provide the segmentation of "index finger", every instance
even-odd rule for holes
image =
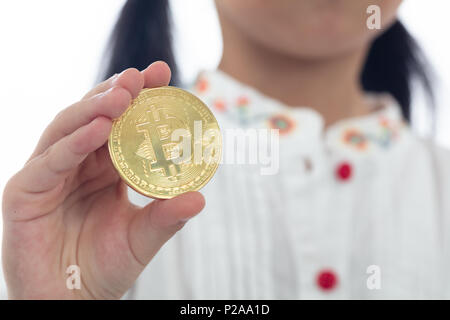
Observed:
[[[157,61],[148,66],[145,70],[141,71],[144,76],[144,88],[150,88],[164,86],[168,85],[170,81],[171,77],[171,72],[170,68],[166,62],[162,61]]]

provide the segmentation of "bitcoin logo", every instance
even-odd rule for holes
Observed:
[[[221,154],[221,137],[219,128],[216,120],[208,108],[195,96],[183,90],[172,87],[162,87],[153,89],[144,89],[120,118],[114,120],[113,126],[108,145],[112,162],[122,178],[130,187],[147,196],[158,198],[170,198],[184,192],[197,190],[204,186],[211,178],[217,169]],[[203,159],[203,153],[208,155]]]
[[[163,107],[159,109],[154,105],[151,105],[145,113],[144,117],[136,121],[136,127],[137,131],[143,134],[145,138],[139,147],[136,153],[139,156],[147,160],[150,172],[157,172],[171,180],[176,180],[180,179],[180,175],[181,169],[179,164],[173,162],[180,154],[180,147],[179,143],[171,142],[172,133],[177,129],[182,128],[188,130],[188,126],[167,109]]]

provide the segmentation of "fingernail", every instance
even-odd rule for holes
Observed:
[[[113,87],[115,86],[111,87],[105,91],[103,92],[101,92],[95,95],[93,98],[97,99],[101,99],[112,92],[113,91],[115,87]]]
[[[109,79],[109,81],[113,81],[118,77],[118,73],[116,73],[112,75]]]
[[[103,95],[106,95],[113,91],[116,87],[113,86],[111,87],[103,93],[105,94]]]
[[[160,60],[156,60],[158,61],[155,61],[151,63],[145,68],[141,71],[143,71],[147,70],[149,68],[157,62]]]
[[[113,86],[114,85],[120,76],[123,72],[119,73],[116,73],[113,77],[111,82]]]

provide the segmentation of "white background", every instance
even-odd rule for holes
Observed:
[[[120,0],[50,0],[30,1],[0,1],[0,101],[2,110],[0,129],[1,156],[0,191],[4,188],[7,179],[22,166],[33,149],[42,131],[58,111],[79,99],[94,83],[98,76],[98,71],[105,45],[113,24],[124,1]],[[450,44],[448,40],[450,0],[405,0],[400,15],[425,50],[439,76],[438,93],[438,127],[436,139],[440,145],[450,146]],[[192,81],[199,69],[215,67],[220,57],[221,47],[220,31],[212,0],[171,0],[176,31],[175,40],[179,64],[184,81]],[[416,124],[422,133],[427,128],[422,112],[417,112]],[[415,102],[419,110],[423,110],[424,104],[419,93]],[[0,274],[0,297],[5,297],[5,286]]]

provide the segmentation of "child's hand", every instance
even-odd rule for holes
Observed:
[[[170,78],[170,70],[164,62],[156,62],[141,73],[135,69],[128,69],[100,84],[79,101],[61,112],[45,130],[33,154],[22,170],[12,177],[4,189],[3,204],[4,231],[3,236],[3,265],[10,298],[54,299],[91,298],[120,298],[132,285],[140,273],[165,242],[183,226],[185,220],[197,214],[204,207],[204,199],[199,192],[186,193],[170,200],[155,200],[143,209],[129,203],[125,185],[120,179],[111,162],[106,143],[111,129],[112,119],[121,115],[143,87],[153,87],[167,85]],[[81,274],[81,289],[67,289],[66,282],[69,275],[65,272],[71,264],[79,266]]]

